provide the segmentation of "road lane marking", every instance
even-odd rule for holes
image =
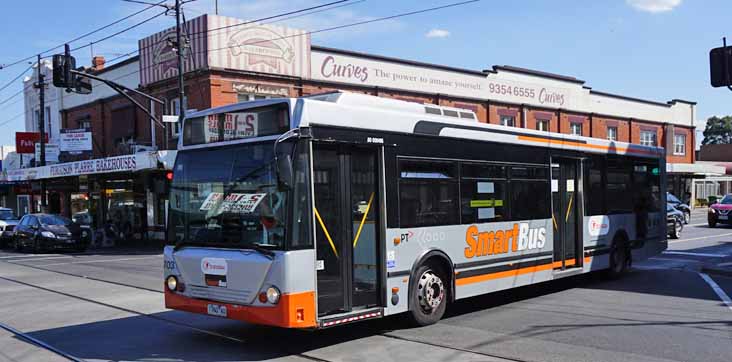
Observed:
[[[682,262],[680,263],[686,262],[690,262],[699,263],[702,261],[698,260],[689,259],[677,258],[665,258],[655,257],[651,257],[650,260],[668,261],[677,262]]]
[[[705,236],[693,238],[685,239],[681,239],[673,241],[669,241],[668,243],[671,244],[684,242],[712,238],[732,235],[732,233],[726,233],[724,234],[720,234]]]
[[[72,256],[48,256],[50,257],[34,258],[26,258],[9,260],[7,259],[3,261],[10,262],[14,261],[23,262],[30,262],[44,260],[60,259],[75,258]]]
[[[60,265],[75,264],[85,264],[96,263],[113,262],[122,261],[139,260],[153,258],[158,258],[163,256],[161,255],[154,255],[150,256],[131,258],[123,258],[113,259],[97,260],[77,261],[71,262],[53,263],[38,265],[42,267]]]
[[[690,252],[676,251],[670,251],[666,250],[668,251],[663,251],[662,254],[684,255],[691,256],[709,257],[724,258],[729,256],[730,255],[723,254],[701,253]]]
[[[0,259],[22,258],[29,258],[41,256],[48,256],[48,254],[15,254],[17,255],[12,255],[4,256],[0,257]]]
[[[67,353],[48,344],[27,334],[20,331],[10,326],[0,322],[0,328],[4,329],[9,332],[35,345],[75,362],[85,362],[85,361]]]
[[[712,278],[708,275],[704,273],[698,273],[701,277],[712,289],[727,307],[732,311],[732,300]]]

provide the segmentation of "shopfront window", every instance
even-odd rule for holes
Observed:
[[[537,120],[536,123],[536,129],[540,131],[549,131],[549,121],[547,120]]]
[[[514,116],[502,115],[500,117],[500,124],[504,126],[514,127],[515,125],[515,118]]]
[[[641,131],[640,134],[640,144],[644,146],[657,146],[657,135],[655,131]]]
[[[686,151],[686,135],[682,134],[677,134],[675,135],[674,136],[674,155],[685,155]]]
[[[581,136],[582,134],[582,123],[581,123],[574,122],[570,124],[570,134],[575,135]]]
[[[239,93],[237,96],[237,101],[239,102],[243,102],[259,100],[268,99],[272,98],[272,96],[270,95],[257,94],[249,93]]]

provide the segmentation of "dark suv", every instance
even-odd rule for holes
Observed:
[[[667,235],[673,239],[676,239],[680,238],[684,223],[683,221],[684,217],[684,213],[679,210],[675,209],[673,205],[667,202]]]
[[[14,232],[14,245],[16,250],[31,249],[34,253],[41,250],[60,249],[67,249],[77,251],[82,251],[86,249],[90,235],[88,230],[82,228],[77,224],[65,217],[59,215],[38,213],[40,214],[28,214],[22,217]]]
[[[690,220],[691,209],[689,205],[683,202],[672,194],[667,192],[667,203],[672,205],[675,209],[683,213],[683,218],[684,224],[689,224]]]

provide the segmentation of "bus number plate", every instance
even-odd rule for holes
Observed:
[[[208,304],[207,307],[207,311],[209,315],[217,316],[222,317],[227,317],[227,310],[226,306],[213,304]]]

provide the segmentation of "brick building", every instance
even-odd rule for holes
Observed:
[[[183,66],[186,97],[183,101],[187,110],[204,109],[250,100],[275,97],[299,97],[336,90],[357,92],[415,102],[469,109],[477,113],[477,121],[642,144],[666,147],[670,190],[679,195],[695,192],[691,186],[693,178],[708,171],[694,160],[694,137],[695,103],[677,99],[666,102],[651,101],[594,90],[584,81],[573,77],[509,66],[497,66],[484,70],[471,70],[311,45],[309,37],[305,31],[270,25],[246,24],[241,20],[215,15],[204,15],[187,21],[184,27],[189,45]],[[60,106],[61,128],[91,128],[94,140],[93,159],[106,159],[176,148],[179,132],[177,123],[166,124],[166,130],[158,126],[143,112],[109,88],[93,82],[95,91],[90,95],[73,95]],[[175,36],[175,28],[170,28],[138,41],[139,56],[106,67],[101,59],[94,59],[94,73],[140,90],[162,100],[165,106],[153,106],[157,115],[176,115],[178,107],[177,58],[169,40]],[[141,206],[142,221],[137,227],[159,235],[164,226],[165,197],[155,190],[156,181],[163,177],[165,167],[152,167],[131,173],[113,173],[94,176],[88,190],[107,202],[118,191],[124,195],[121,202]],[[110,216],[103,211],[94,216],[101,222]],[[149,100],[137,99],[143,104],[150,105]]]
[[[186,105],[190,109],[204,109],[253,99],[275,97],[297,97],[337,90],[351,91],[421,103],[436,104],[473,110],[479,121],[563,133],[569,133],[640,144],[666,147],[670,190],[681,196],[691,191],[691,179],[709,171],[694,160],[696,103],[679,99],[663,102],[641,99],[594,90],[582,80],[567,76],[509,66],[495,66],[486,70],[471,70],[311,45],[307,34],[299,30],[266,25],[246,24],[240,27],[241,20],[213,15],[204,15],[188,22],[191,48],[184,64]],[[166,101],[169,114],[175,114],[177,102],[177,72],[172,51],[165,40],[175,33],[171,28],[140,40],[140,85],[143,90]],[[177,136],[175,130],[170,131],[171,148]]]

